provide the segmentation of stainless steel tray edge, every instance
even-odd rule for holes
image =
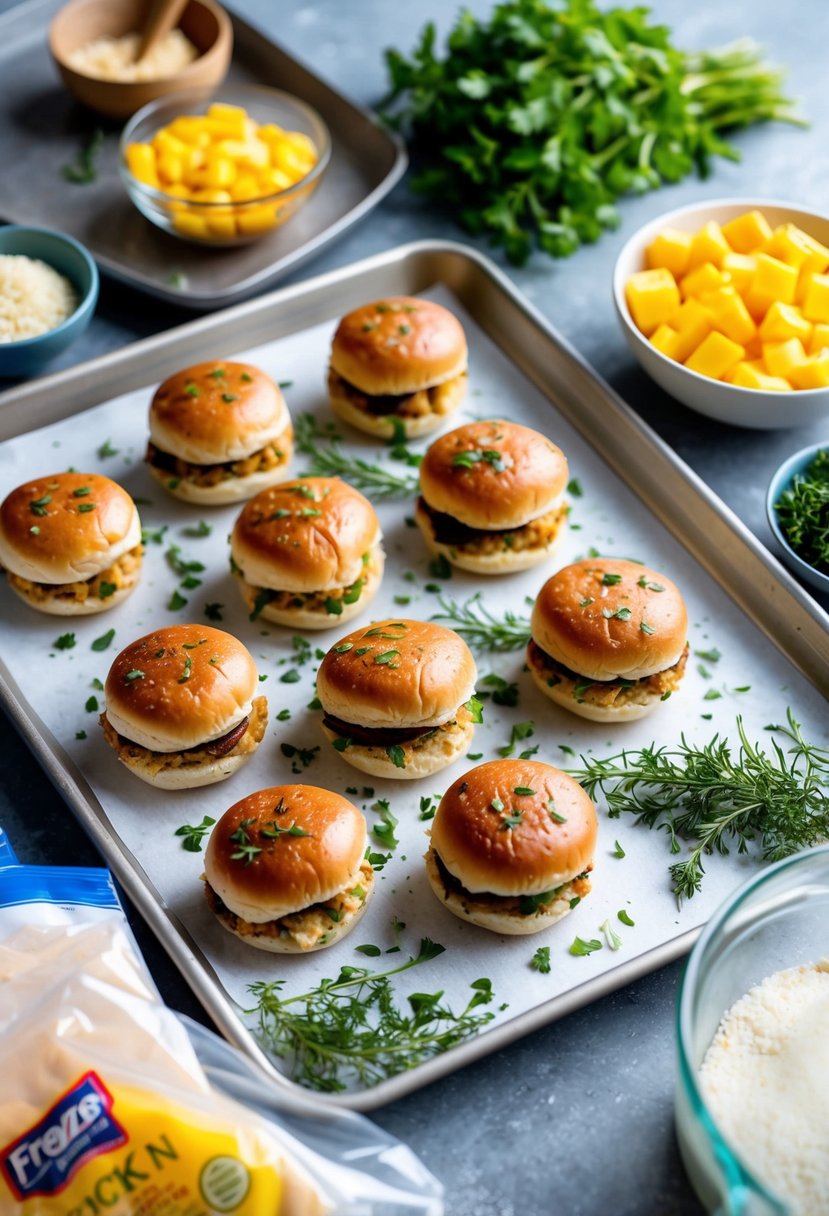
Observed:
[[[369,296],[404,291],[415,295],[439,279],[456,292],[476,318],[543,392],[553,397],[566,416],[787,657],[825,695],[829,694],[829,618],[725,505],[698,478],[605,383],[485,257],[457,243],[428,241],[408,245],[182,326],[80,366],[0,395],[0,439],[31,430],[169,374],[188,361],[215,355],[218,338],[225,354],[300,330],[329,316],[334,318]],[[109,825],[104,810],[71,762],[30,709],[0,662],[0,697],[29,746],[113,867],[115,873],[222,1032],[254,1062],[267,1082],[296,1093],[296,1088],[269,1064],[214,978],[199,949],[168,910]],[[699,931],[690,931],[454,1049],[449,1057],[440,1057],[362,1093],[319,1097],[321,1103],[369,1111],[471,1062],[687,953]]]

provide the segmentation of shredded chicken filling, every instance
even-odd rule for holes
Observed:
[[[520,527],[501,530],[480,530],[469,527],[450,515],[434,510],[421,496],[417,507],[429,517],[436,543],[448,546],[456,553],[472,556],[483,556],[512,551],[516,552],[547,548],[552,544],[569,512],[569,505],[562,501],[558,506]]]
[[[451,412],[457,399],[457,387],[466,377],[466,371],[441,383],[409,394],[397,395],[372,395],[364,392],[340,376],[333,368],[329,367],[328,382],[329,392],[334,396],[344,396],[352,406],[364,413],[374,416],[396,415],[402,418],[418,418],[433,414],[442,415]]]
[[[462,704],[451,720],[437,727],[419,728],[404,730],[377,728],[368,728],[327,717],[326,724],[336,722],[341,728],[348,728],[346,733],[338,733],[335,746],[339,745],[338,750],[344,751],[350,746],[358,746],[385,752],[390,747],[400,747],[405,755],[416,751],[424,746],[437,735],[450,736],[464,732],[471,718],[469,710]],[[406,738],[391,737],[400,735],[409,736]]]
[[[621,678],[611,681],[593,681],[572,671],[557,661],[534,642],[530,642],[529,656],[532,666],[543,673],[549,687],[560,686],[562,692],[571,695],[575,701],[605,708],[646,703],[656,696],[666,699],[679,685],[684,673],[689,653],[689,647],[687,643],[678,661],[672,666],[652,675],[635,680]]]
[[[373,878],[373,871],[369,861],[363,860],[360,866],[357,884],[338,893],[329,899],[276,919],[260,923],[246,921],[230,910],[206,880],[205,895],[209,906],[228,928],[241,936],[271,937],[275,939],[290,939],[301,951],[324,945],[336,932],[336,926],[357,914],[365,904]]]
[[[172,480],[185,480],[196,486],[211,487],[234,478],[243,478],[277,468],[290,458],[290,427],[286,429],[278,438],[245,458],[234,461],[211,464],[196,464],[182,459],[160,449],[150,442],[147,447],[146,460],[154,468],[169,475]]]
[[[588,894],[592,888],[589,876],[590,867],[584,872],[556,888],[536,895],[504,896],[489,892],[471,892],[448,870],[434,848],[432,854],[440,878],[447,896],[454,895],[462,899],[467,910],[494,912],[511,916],[542,917],[549,914],[556,902],[562,899],[579,900]]]
[[[212,741],[176,752],[164,753],[151,750],[126,738],[115,731],[104,712],[99,719],[107,741],[116,752],[120,760],[128,765],[138,763],[153,776],[164,770],[198,767],[215,762],[217,758],[215,752],[210,750],[217,741]],[[267,725],[267,701],[265,697],[257,697],[253,701],[247,729],[230,750],[223,753],[222,758],[247,756],[256,749],[263,739]]]
[[[52,600],[82,603],[94,598],[105,600],[119,591],[133,585],[141,568],[143,549],[140,543],[116,560],[113,564],[89,579],[65,584],[51,584],[31,581],[6,570],[8,582],[16,587],[32,602],[46,602]]]
[[[281,611],[296,609],[335,617],[341,615],[345,607],[358,602],[368,586],[378,575],[378,565],[373,552],[365,564],[362,575],[351,585],[318,591],[302,592],[264,588],[245,583],[252,601],[252,619],[256,619],[266,606]],[[243,572],[236,573],[244,580]]]

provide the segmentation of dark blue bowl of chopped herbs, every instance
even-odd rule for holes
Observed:
[[[771,479],[766,502],[769,525],[782,550],[784,559],[794,572],[816,589],[829,595],[829,441],[800,450],[782,464]]]

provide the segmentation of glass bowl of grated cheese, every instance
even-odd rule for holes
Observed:
[[[70,345],[88,327],[98,298],[99,280],[97,268],[89,252],[77,241],[59,232],[46,228],[10,225],[0,228],[0,378],[20,378],[37,374],[47,363]]]
[[[676,1119],[680,1149],[693,1186],[708,1211],[723,1216],[826,1216],[829,1212],[829,872],[829,845],[822,845],[777,862],[739,889],[711,919],[691,954],[681,986],[678,1005],[678,1065]]]

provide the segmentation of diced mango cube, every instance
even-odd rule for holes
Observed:
[[[703,306],[696,297],[691,297],[676,310],[670,320],[670,324],[678,333],[675,352],[673,356],[678,362],[684,362],[713,328],[713,320],[711,312]]]
[[[237,233],[236,221],[232,215],[223,213],[222,214],[208,215],[206,220],[208,232],[213,236],[226,239],[232,239],[236,237]]]
[[[803,315],[809,320],[815,322],[829,322],[829,275],[813,274],[807,280],[805,293],[802,306]]]
[[[225,103],[212,103],[207,110],[208,116],[230,132],[229,138],[245,139],[248,117],[244,108]]]
[[[787,223],[777,227],[763,249],[765,253],[782,261],[789,265],[799,269],[813,251],[810,244],[810,239],[795,224]]]
[[[174,214],[173,223],[176,230],[186,236],[203,241],[208,237],[207,221],[200,216],[194,215],[191,211],[183,210]]]
[[[685,274],[688,267],[693,236],[690,232],[685,232],[677,229],[667,228],[658,234],[652,243],[647,247],[645,255],[646,265],[648,269],[668,269],[677,280]]]
[[[756,271],[756,260],[752,255],[729,252],[723,259],[720,269],[730,275],[731,283],[742,296],[747,290]]]
[[[807,350],[809,354],[816,354],[825,349],[829,349],[829,324],[825,323],[819,323],[814,325]]]
[[[716,331],[712,331],[702,342],[686,361],[685,366],[690,370],[715,379],[719,379],[743,359],[745,352],[744,347]]]
[[[803,364],[807,357],[801,341],[797,338],[791,338],[784,342],[776,343],[763,343],[763,361],[767,372],[772,375],[789,378],[793,369]]]
[[[760,327],[759,333],[763,341],[774,342],[781,342],[793,337],[799,338],[805,345],[809,340],[812,329],[812,324],[802,316],[801,312],[796,306],[782,303],[775,301],[770,307]]]
[[[750,253],[761,248],[772,236],[772,230],[764,215],[758,209],[740,215],[723,225],[721,230],[727,242],[735,252],[743,254]]]
[[[824,351],[810,357],[803,363],[792,369],[789,379],[794,387],[798,389],[809,389],[824,388],[829,386],[829,351]]]
[[[771,376],[766,373],[761,361],[744,361],[737,364],[733,371],[728,374],[729,382],[737,386],[768,391],[791,391],[791,386],[785,378],[776,376]]]
[[[249,201],[261,197],[269,192],[263,189],[258,179],[251,173],[244,173],[239,175],[229,190],[234,201],[242,202]]]
[[[184,158],[172,151],[164,150],[158,154],[156,162],[158,176],[165,184],[163,189],[167,190],[168,185],[181,183],[184,176],[185,168]]]
[[[709,292],[725,285],[730,281],[727,274],[723,274],[718,268],[711,263],[706,263],[686,275],[679,284],[680,292],[683,299]]]
[[[276,218],[273,205],[263,205],[238,212],[237,226],[240,233],[248,235],[254,235],[265,231],[275,226]]]
[[[688,264],[689,272],[709,262],[719,268],[726,254],[730,251],[730,247],[717,221],[708,221],[693,237]]]
[[[661,324],[653,334],[650,339],[652,345],[663,354],[675,361],[677,357],[676,352],[678,344],[681,342],[681,335],[667,324]]]
[[[665,269],[654,269],[637,272],[633,274],[626,285],[626,299],[635,323],[640,330],[648,336],[656,330],[660,324],[666,323],[669,317],[679,304],[679,292],[675,281],[670,272]]]
[[[700,303],[711,311],[713,318],[713,327],[734,341],[744,345],[754,337],[757,328],[742,299],[730,284],[715,291],[699,296]]]
[[[798,274],[795,268],[765,253],[756,254],[757,267],[755,275],[750,286],[750,294],[759,298],[768,296],[769,306],[773,302],[794,303]]]
[[[171,123],[164,130],[181,141],[192,146],[204,147],[209,141],[209,136],[202,128],[202,120],[196,116],[180,116]],[[158,138],[159,132],[154,138]]]
[[[130,173],[139,181],[154,188],[159,188],[159,182],[156,164],[156,157],[154,149],[151,144],[141,143],[131,143],[126,150],[126,160]]]
[[[245,141],[239,140],[220,140],[214,146],[216,153],[228,157],[238,164],[255,167],[266,167],[270,160],[270,153],[268,145],[259,139]]]

